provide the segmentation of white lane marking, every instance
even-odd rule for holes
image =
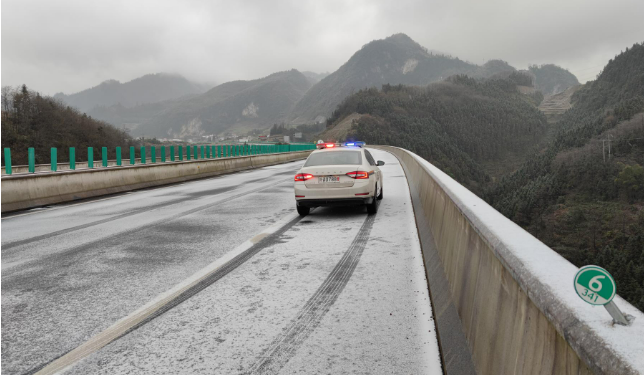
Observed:
[[[253,240],[260,236],[266,236],[274,233],[285,225],[299,216],[297,213],[292,213],[240,245],[220,258],[211,263],[188,278],[167,291],[159,295],[149,302],[129,315],[121,319],[106,329],[74,349],[50,363],[35,374],[53,374],[65,370],[79,361],[104,347],[125,333],[131,328],[179,296],[184,292],[226,265],[236,257],[254,245]]]

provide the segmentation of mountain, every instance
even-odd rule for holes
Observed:
[[[217,86],[203,94],[191,97],[139,106],[132,108],[113,108],[102,111],[112,115],[111,123],[128,125],[134,128],[134,134],[149,136],[172,137],[187,137],[205,134],[217,134],[226,131],[242,131],[261,128],[267,128],[273,124],[283,122],[293,106],[311,86],[309,79],[297,70],[277,72],[264,78],[248,81],[233,81]]]
[[[553,64],[545,64],[543,65],[533,65],[529,67],[529,72],[533,74],[535,78],[535,88],[540,91],[545,95],[553,95],[563,92],[570,87],[576,86],[580,84],[576,77],[567,70]]]
[[[315,84],[330,74],[330,73],[327,72],[323,73],[317,73],[309,71],[303,71],[302,74],[303,74],[310,80],[311,84]]]
[[[125,83],[114,80],[107,80],[96,86],[71,95],[66,95],[62,93],[57,93],[54,98],[61,100],[67,104],[84,112],[88,112],[98,106],[106,107],[119,104],[125,107],[131,107],[142,104],[151,103],[177,98],[187,95],[199,94],[205,92],[210,86],[192,82],[179,75],[163,73],[145,75]]]
[[[384,84],[424,85],[461,73],[471,73],[477,70],[477,66],[458,59],[443,55],[435,55],[404,34],[395,34],[385,39],[372,41],[364,46],[336,71],[326,77],[312,87],[296,105],[289,117],[292,123],[301,123],[325,120],[342,100],[352,93],[364,88],[373,87],[379,87]]]
[[[473,72],[469,75],[474,78],[485,78],[503,75],[507,76],[511,73],[516,71],[516,69],[503,60],[491,60],[480,66]]]
[[[369,144],[384,144],[403,147],[414,151],[463,183],[471,189],[481,193],[494,177],[510,171],[524,160],[531,150],[535,151],[544,139],[549,126],[544,115],[540,113],[528,95],[524,95],[517,89],[518,83],[523,84],[524,76],[516,73],[506,79],[478,80],[462,75],[453,76],[444,81],[431,84],[425,87],[383,85],[381,90],[373,88],[360,91],[346,98],[329,119],[329,128],[325,134],[341,136],[336,128],[351,127],[346,136],[350,139],[365,141]]]

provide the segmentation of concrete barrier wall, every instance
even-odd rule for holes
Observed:
[[[2,198],[1,211],[6,212],[116,193],[143,188],[168,184],[243,170],[278,164],[306,158],[311,151],[294,152],[202,160],[163,163],[70,171],[51,172],[20,175],[2,176],[1,183]]]
[[[587,305],[573,291],[573,278],[578,269],[573,265],[422,158],[404,149],[385,146],[379,147],[397,156],[406,173],[410,188],[420,235],[445,369],[448,374],[476,372],[480,374],[644,374],[644,314],[618,296],[613,301],[633,319],[630,326],[615,325],[603,307]],[[459,335],[464,337],[470,353],[463,353],[459,345]],[[475,371],[468,367],[468,361],[472,362]],[[442,288],[436,286],[442,282],[446,285]]]

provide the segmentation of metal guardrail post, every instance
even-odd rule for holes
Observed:
[[[140,149],[140,156],[141,164],[146,164],[146,155],[145,146],[141,146]]]
[[[174,145],[173,145],[171,146],[170,147],[170,160],[174,162],[175,160],[175,152]]]
[[[150,155],[151,163],[156,163],[156,151],[155,146],[151,146],[150,149]]]
[[[11,153],[10,148],[4,148],[5,167],[5,171],[7,175],[11,175],[12,173],[11,157]]]
[[[161,146],[161,162],[164,163],[166,162],[166,150],[165,146]]]
[[[122,162],[121,147],[119,146],[117,147],[116,148],[116,165],[118,166],[122,166]]]
[[[29,147],[31,148],[28,148],[28,169],[29,173],[34,173],[35,171],[35,151],[33,147]]]
[[[202,144],[200,147],[201,157],[201,159],[204,159],[204,147]]]
[[[130,164],[133,165],[135,164],[135,148],[134,146],[130,146]]]
[[[191,148],[188,144],[186,147],[186,160],[191,160]]]
[[[52,147],[50,153],[50,167],[51,171],[57,171],[57,149]]]
[[[210,159],[210,156],[211,146],[206,146],[206,158]],[[202,157],[203,155],[203,147],[205,146],[202,146]]]
[[[69,166],[70,170],[74,170],[76,169],[75,156],[75,149],[74,147],[70,147],[69,150]]]
[[[195,160],[198,160],[198,146],[194,145],[196,146],[193,146],[193,156]]]
[[[107,147],[102,147],[102,166],[107,168],[108,164]]]
[[[88,168],[94,168],[93,160],[94,161],[93,147],[88,147]]]

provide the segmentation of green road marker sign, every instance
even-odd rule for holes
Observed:
[[[580,298],[590,304],[595,305],[604,305],[610,302],[614,297],[616,293],[616,285],[614,280],[610,274],[604,269],[600,267],[589,265],[581,268],[576,275],[574,282],[575,289]]]
[[[603,305],[611,315],[616,323],[624,325],[628,325],[628,320],[612,301],[616,294],[616,284],[613,278],[608,271],[598,266],[590,265],[581,268],[574,277],[574,288],[579,297],[586,302],[592,305]]]

